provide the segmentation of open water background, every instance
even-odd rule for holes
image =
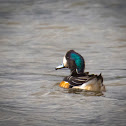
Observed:
[[[124,0],[0,0],[0,126],[76,126],[97,126],[101,125],[106,126],[126,126],[126,1]],[[68,91],[58,87],[58,83],[66,76],[70,74],[68,70],[63,70],[55,71],[55,67],[60,64],[65,53],[71,49],[73,49],[85,57],[86,65],[86,71],[96,74],[102,73],[107,91],[103,96],[85,96],[81,94],[68,93]]]

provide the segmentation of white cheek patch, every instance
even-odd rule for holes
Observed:
[[[63,65],[66,67],[68,67],[66,57],[64,55],[63,61]]]

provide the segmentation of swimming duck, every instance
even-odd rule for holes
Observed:
[[[69,50],[66,54],[63,59],[63,63],[55,68],[56,70],[64,68],[69,68],[71,72],[71,74],[70,75],[65,77],[61,82],[59,86],[65,88],[71,88],[82,89],[90,91],[105,91],[105,86],[103,84],[103,78],[101,74],[97,75],[92,74],[90,75],[89,76],[89,72],[84,72],[85,66],[85,62],[83,57],[78,53],[73,50]]]

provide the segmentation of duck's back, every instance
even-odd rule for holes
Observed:
[[[96,75],[82,75],[78,76],[80,75],[74,76],[70,76],[72,75],[66,77],[62,80],[69,83],[71,88],[75,86],[79,86],[91,80],[96,77],[98,76]]]
[[[81,75],[71,76],[71,75],[64,78],[62,82],[60,83],[60,87],[69,88],[76,88],[88,90],[93,91],[101,91],[104,85],[103,84],[103,78],[101,74],[100,75],[96,75],[92,74],[93,75],[83,74],[85,75]]]

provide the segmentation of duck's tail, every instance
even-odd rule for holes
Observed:
[[[106,91],[105,85],[103,83],[103,78],[101,73],[97,76],[98,84],[100,85],[101,91],[105,91],[104,92]]]

